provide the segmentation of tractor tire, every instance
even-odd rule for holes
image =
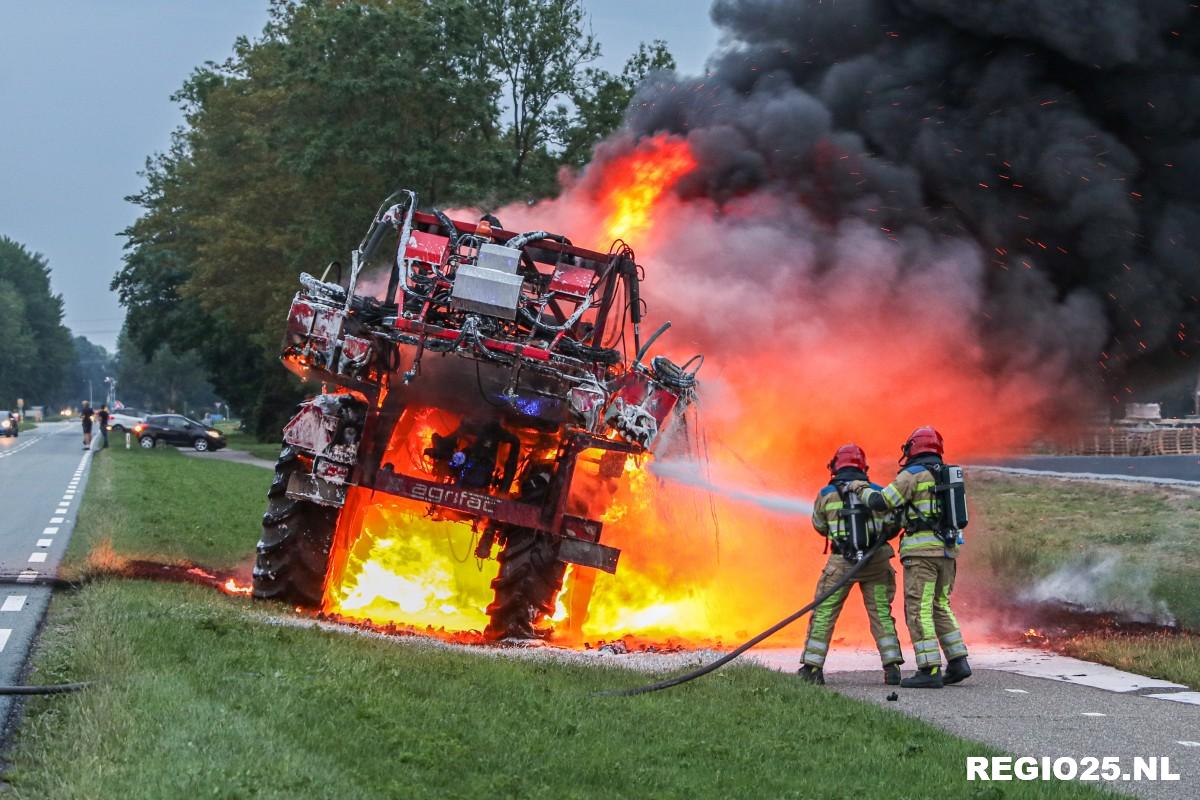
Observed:
[[[562,587],[566,564],[557,559],[558,542],[556,538],[524,528],[508,528],[506,541],[498,556],[499,572],[491,585],[494,591],[494,601],[485,609],[490,619],[486,634],[492,639],[543,639],[548,631],[539,631],[535,626],[554,613],[556,599]]]
[[[276,467],[274,479],[268,491],[268,508],[263,517],[262,534],[257,546],[257,556],[253,576],[253,596],[262,599],[272,599],[307,608],[320,608],[324,581],[340,509],[286,497],[286,491],[291,475],[302,467],[297,451],[287,446],[281,451]]]

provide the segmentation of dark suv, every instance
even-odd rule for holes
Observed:
[[[148,415],[145,421],[134,426],[133,431],[141,447],[149,449],[154,447],[160,442],[171,445],[191,447],[198,451],[217,450],[227,445],[225,438],[221,432],[189,418],[176,414]]]
[[[19,418],[16,413],[8,410],[0,410],[0,436],[11,437],[16,437],[19,433]]]

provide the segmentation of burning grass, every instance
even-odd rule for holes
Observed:
[[[73,800],[136,797],[374,798],[379,797],[517,797],[540,798],[638,796],[704,798],[761,797],[896,796],[896,787],[920,786],[920,796],[954,796],[962,791],[965,756],[994,752],[907,717],[758,668],[732,668],[676,690],[634,699],[594,697],[592,690],[640,684],[644,674],[531,659],[514,660],[262,623],[257,608],[193,586],[107,580],[55,598],[30,680],[99,679],[81,694],[31,702],[4,775],[11,797]],[[1096,796],[1079,785],[1025,783],[1005,787],[1005,798]],[[850,753],[869,768],[852,770],[830,753]]]

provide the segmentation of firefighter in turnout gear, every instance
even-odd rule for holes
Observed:
[[[815,529],[826,538],[832,552],[818,582],[815,595],[821,595],[840,580],[858,561],[866,549],[880,537],[888,535],[891,515],[872,513],[847,487],[857,481],[866,484],[868,466],[864,452],[858,445],[848,444],[839,448],[830,462],[831,478],[829,485],[821,490],[814,504],[812,522]],[[883,666],[885,685],[900,684],[900,665],[903,660],[891,607],[896,590],[895,571],[890,562],[894,552],[890,544],[884,543],[858,573],[852,583],[841,588],[813,610],[808,630],[800,676],[806,682],[824,684],[823,668],[835,624],[854,583],[859,587]]]
[[[940,688],[945,684],[958,683],[971,675],[966,645],[950,604],[956,571],[956,559],[961,541],[960,532],[943,524],[943,501],[935,489],[939,484],[939,476],[946,468],[942,460],[944,449],[942,436],[933,427],[923,426],[913,431],[904,445],[900,471],[891,484],[881,490],[861,480],[851,487],[873,511],[898,511],[905,533],[900,545],[900,556],[904,571],[905,616],[914,649],[918,671],[900,683],[905,688]],[[944,675],[939,647],[948,661]]]

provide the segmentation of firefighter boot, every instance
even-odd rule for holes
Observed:
[[[944,684],[940,666],[933,666],[929,667],[922,667],[918,671],[908,678],[903,679],[899,685],[903,688],[942,688]]]
[[[815,667],[811,665],[804,664],[797,673],[802,682],[818,685],[824,685],[825,683],[822,667]]]
[[[948,685],[959,683],[972,675],[972,671],[965,655],[957,658],[950,660],[947,666],[944,677],[944,683]]]
[[[884,666],[884,681],[885,685],[894,686],[901,684],[901,672],[898,664],[889,664]]]

